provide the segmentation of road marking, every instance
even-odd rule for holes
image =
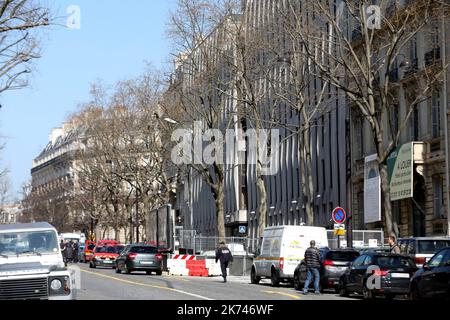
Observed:
[[[272,294],[276,294],[289,297],[297,300],[301,298],[298,296],[286,293],[274,291],[262,291],[263,293]]]
[[[165,278],[169,279],[173,279],[185,282],[190,282],[190,280],[184,279],[180,277],[170,276],[163,275],[162,277]]]
[[[175,292],[183,294],[202,299],[207,300],[215,300],[210,298],[209,298],[195,294],[180,290],[160,286],[141,283],[118,278],[101,274],[100,273],[92,272],[86,270],[82,270],[82,272],[105,278],[116,281],[125,283],[130,284],[141,286],[154,288],[168,291]]]

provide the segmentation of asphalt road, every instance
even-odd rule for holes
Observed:
[[[222,283],[222,278],[177,277],[165,275],[159,276],[153,275],[149,276],[144,273],[137,272],[130,275],[117,274],[111,269],[89,269],[87,265],[80,264],[81,270],[81,288],[77,292],[77,300],[248,300],[322,300],[354,300],[350,298],[342,298],[333,292],[327,293],[317,297],[313,294],[305,296],[287,285],[282,285],[278,288],[272,288],[267,280],[258,285],[251,285],[248,277],[231,277],[227,284]]]

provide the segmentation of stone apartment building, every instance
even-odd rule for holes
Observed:
[[[449,203],[449,149],[448,130],[449,100],[448,79],[450,70],[446,70],[443,77],[427,100],[412,106],[409,92],[415,88],[417,79],[421,79],[427,70],[434,68],[442,68],[448,64],[450,48],[450,17],[437,18],[412,38],[403,51],[391,73],[393,85],[393,91],[397,98],[398,104],[391,106],[392,110],[391,119],[385,118],[384,128],[390,128],[388,120],[393,124],[393,130],[398,130],[408,110],[412,109],[411,117],[402,131],[399,148],[414,142],[411,156],[413,160],[413,197],[408,197],[392,202],[394,225],[401,237],[418,236],[437,236],[450,234],[448,221]],[[367,204],[364,200],[364,169],[366,157],[376,153],[368,123],[362,120],[358,114],[352,112],[351,130],[352,170],[352,187],[349,191],[352,195],[351,209],[354,216],[354,228],[364,229],[380,228],[384,226],[383,221],[374,221],[367,217]],[[390,9],[404,10],[406,5],[414,5],[414,1],[405,1]]]

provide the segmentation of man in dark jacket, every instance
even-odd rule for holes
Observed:
[[[225,284],[227,281],[227,270],[229,263],[233,261],[233,257],[230,250],[226,245],[227,244],[223,241],[222,241],[216,251],[216,263],[220,260],[222,275]]]
[[[321,256],[319,251],[316,247],[316,243],[314,240],[310,242],[310,248],[307,249],[305,253],[305,258],[304,260],[306,265],[307,271],[307,276],[304,289],[304,294],[307,295],[309,290],[309,286],[311,282],[313,275],[314,277],[314,283],[315,293],[320,296],[320,276],[321,260]]]

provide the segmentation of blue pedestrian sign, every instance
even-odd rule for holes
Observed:
[[[334,209],[332,215],[332,217],[335,223],[338,224],[344,224],[347,218],[347,214],[345,210],[343,208],[337,207],[339,208]]]
[[[241,234],[245,234],[247,231],[247,227],[245,226],[240,226],[239,229],[239,233]]]

